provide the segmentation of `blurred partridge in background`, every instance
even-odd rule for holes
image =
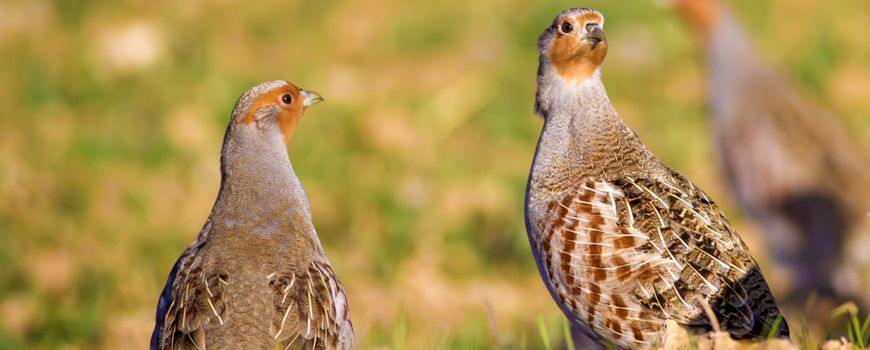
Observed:
[[[600,342],[609,342],[620,348],[649,348],[661,343],[666,321],[671,320],[696,331],[707,331],[714,327],[702,308],[708,304],[724,331],[739,339],[767,336],[772,327],[778,327],[769,334],[787,337],[788,328],[757,265],[744,244],[715,203],[691,182],[665,165],[643,145],[636,134],[624,123],[611,104],[599,72],[609,47],[603,31],[604,18],[599,12],[589,9],[570,9],[560,13],[538,40],[539,60],[535,109],[545,120],[533,163],[526,195],[526,224],[531,247],[541,275],[553,298],[572,323],[581,325],[589,336]]]
[[[254,348],[349,349],[353,347],[353,332],[345,293],[326,257],[311,221],[310,207],[305,193],[288,159],[287,146],[306,107],[322,100],[318,94],[304,90],[284,81],[270,81],[250,89],[236,103],[230,124],[227,129],[221,154],[221,188],[210,216],[197,237],[176,262],[159,299],[155,327],[151,342],[152,349]]]
[[[855,299],[870,308],[870,226],[870,173],[867,153],[851,137],[841,121],[815,104],[755,53],[748,38],[732,17],[727,7],[718,0],[679,0],[674,4],[705,44],[709,70],[709,95],[713,118],[713,127],[725,172],[740,205],[759,224],[776,261],[789,271],[792,289],[788,299],[795,306],[802,306],[810,292],[815,291],[826,300],[837,303]]]

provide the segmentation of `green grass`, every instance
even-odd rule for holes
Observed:
[[[776,319],[774,321],[770,327],[770,328],[767,335],[767,339],[773,339],[776,337],[776,333],[779,327],[783,320],[782,316],[781,315],[777,315]]]
[[[562,333],[564,337],[563,340],[567,350],[575,350],[575,347],[573,339],[571,335],[571,332],[569,322],[566,317],[566,319],[563,319],[562,326]]]
[[[862,322],[862,318],[856,305],[850,302],[842,305],[834,310],[832,313],[832,317],[836,319],[846,319],[842,321],[846,323],[847,334],[847,340],[859,349],[870,347],[870,314],[865,315]]]
[[[551,339],[547,326],[544,322],[543,317],[539,315],[538,318],[538,327],[540,334],[540,336],[543,342],[545,350],[551,350],[552,348],[551,343],[550,345]]]

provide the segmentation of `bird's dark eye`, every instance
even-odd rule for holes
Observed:
[[[568,22],[563,22],[561,26],[561,31],[566,34],[571,32],[572,30],[573,32],[573,25]]]
[[[281,100],[284,104],[291,104],[293,100],[292,95],[288,93],[282,95]]]

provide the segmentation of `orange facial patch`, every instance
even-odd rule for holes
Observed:
[[[299,89],[291,84],[289,84],[268,91],[257,97],[248,108],[244,117],[239,120],[239,123],[248,125],[257,121],[256,111],[266,107],[273,106],[277,109],[276,122],[283,136],[285,144],[288,144],[302,115],[304,107],[304,102]],[[281,97],[286,94],[292,95],[292,100],[290,104],[284,104]]]
[[[604,24],[604,19],[599,13],[595,12],[587,12],[575,17],[576,23],[581,26],[585,26],[588,23],[592,22],[597,23],[601,26],[605,25]]]
[[[589,41],[583,39],[586,23],[597,23],[603,26],[603,19],[598,13],[588,12],[575,17],[565,15],[557,21],[557,25],[567,21],[575,28],[571,33],[561,34],[555,38],[548,55],[549,62],[563,79],[574,82],[580,82],[591,77],[604,60],[607,52],[607,41],[602,41],[594,45]]]
[[[715,1],[681,0],[676,2],[676,6],[680,13],[684,15],[698,30],[703,35],[708,34],[716,25],[720,17],[719,13],[722,12],[721,5]]]

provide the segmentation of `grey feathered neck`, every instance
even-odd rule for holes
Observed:
[[[744,99],[740,94],[759,89],[756,85],[760,82],[767,83],[771,78],[778,82],[778,78],[771,76],[770,69],[758,59],[752,47],[750,40],[739,27],[731,15],[727,11],[721,14],[717,23],[711,30],[707,48],[710,70],[709,87],[712,96],[717,96],[711,102],[717,119],[723,117],[729,117],[735,114],[735,109],[743,107],[731,104],[724,104],[719,101],[734,101]],[[764,86],[761,90],[769,90],[776,87]],[[715,122],[726,122],[720,119]]]
[[[241,124],[234,122],[240,112],[246,110],[245,101],[246,92],[236,106],[236,112],[226,132],[221,155],[221,187],[212,213],[214,217],[217,210],[223,213],[217,217],[228,218],[226,224],[232,225],[239,224],[251,225],[250,232],[262,235],[302,233],[317,241],[311,218],[310,207],[307,197],[291,164],[286,146],[276,124],[263,120],[259,123]]]
[[[541,67],[542,74],[538,76],[538,89],[536,104],[538,111],[546,120],[539,143],[534,167],[540,170],[541,183],[563,181],[559,176],[606,178],[644,172],[651,169],[657,171],[661,169],[660,162],[644,146],[636,135],[617,114],[610,101],[599,73],[580,83],[567,82],[558,77],[554,71],[546,66]],[[647,164],[642,168],[636,166],[640,164]]]

